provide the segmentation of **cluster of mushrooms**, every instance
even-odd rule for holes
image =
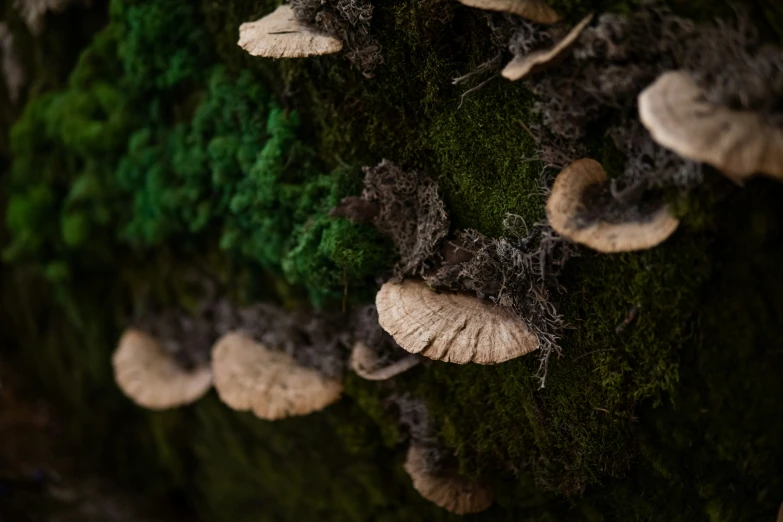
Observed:
[[[249,411],[259,418],[271,421],[320,411],[340,399],[343,387],[340,377],[328,377],[316,369],[304,365],[280,350],[269,348],[242,330],[225,333],[212,345],[210,360],[192,365],[184,365],[161,340],[140,328],[126,329],[112,357],[115,380],[121,391],[138,405],[151,410],[164,410],[190,404],[201,398],[214,386],[220,400],[235,411]],[[401,285],[387,283],[378,294],[379,321],[383,325],[397,325],[389,330],[411,354],[395,357],[391,363],[379,358],[378,352],[359,340],[354,343],[349,360],[350,368],[361,378],[377,381],[389,379],[419,364],[422,359],[416,352],[432,358],[462,363],[472,361],[487,364],[503,361],[535,349],[535,342],[510,314],[495,313],[472,298],[434,294],[422,283],[405,282]],[[492,503],[493,495],[485,485],[464,477],[452,470],[434,470],[426,458],[427,446],[411,443],[404,467],[411,477],[414,486],[425,498],[455,513],[469,513],[484,510]],[[457,308],[463,325],[468,323],[469,338],[457,334],[465,329],[455,322],[451,308]],[[406,323],[415,320],[415,332],[407,336],[398,334]],[[448,328],[452,335],[439,335]]]
[[[342,383],[298,362],[285,353],[270,348],[239,331],[226,333],[213,344],[210,363],[185,370],[162,346],[158,339],[132,328],[123,334],[113,358],[116,381],[122,391],[139,405],[156,410],[188,404],[203,396],[214,385],[220,399],[234,410],[251,411],[261,419],[274,420],[318,411],[340,399]],[[409,355],[385,366],[379,363],[375,350],[362,341],[354,343],[349,365],[358,376],[371,380],[386,380],[419,364],[422,356],[439,361],[457,363],[497,364],[539,350],[540,340],[512,310],[466,294],[435,291],[419,279],[406,279],[384,283],[375,297],[379,324]],[[666,72],[638,96],[639,119],[657,143],[687,159],[707,163],[740,184],[748,177],[758,173],[783,178],[783,131],[768,124],[759,114],[711,105],[686,71]],[[680,224],[664,203],[645,205],[629,215],[610,211],[613,204],[607,175],[599,162],[586,158],[575,161],[557,175],[545,207],[550,226],[564,238],[603,253],[626,252],[652,248],[671,236]],[[239,44],[252,55],[273,58],[295,58],[340,52],[343,44],[338,38],[297,22],[290,5],[282,5],[269,15],[241,26]],[[470,513],[488,509],[494,497],[489,489],[455,473],[435,473],[428,467],[424,450],[412,443],[404,466],[417,490],[425,498],[454,513]],[[565,57],[592,19],[592,14],[581,21],[555,46],[513,58],[501,74],[510,81],[522,79]],[[560,16],[541,0],[458,0],[468,6],[514,14],[540,24],[559,23]]]

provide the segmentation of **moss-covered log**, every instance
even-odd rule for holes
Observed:
[[[583,248],[557,276],[563,291],[553,298],[566,325],[541,389],[538,358],[527,356],[494,366],[428,363],[386,382],[371,382],[347,374],[343,399],[321,413],[273,422],[229,410],[214,393],[186,409],[154,413],[139,410],[120,394],[111,377],[111,354],[122,330],[136,311],[171,305],[194,311],[205,290],[192,281],[210,279],[235,303],[273,302],[289,311],[316,308],[339,314],[369,302],[396,262],[393,243],[372,227],[329,215],[343,197],[361,193],[362,170],[386,159],[438,182],[454,231],[470,229],[493,238],[508,234],[503,218],[512,213],[530,226],[545,219],[539,129],[544,127],[533,84],[496,79],[468,93],[494,73],[454,83],[502,53],[486,14],[451,0],[373,0],[369,34],[349,41],[352,51],[379,44],[382,63],[376,54],[274,61],[250,56],[236,45],[239,25],[273,11],[274,0],[110,0],[46,15],[44,32],[33,35],[10,4],[3,8],[2,20],[13,31],[29,80],[21,105],[2,103],[0,200],[3,208],[0,326],[3,360],[22,374],[25,393],[56,403],[64,430],[85,468],[117,481],[134,494],[181,504],[186,515],[207,521],[364,520],[443,520],[457,518],[419,497],[402,467],[409,436],[400,426],[390,398],[410,395],[426,402],[440,442],[455,457],[461,475],[489,483],[497,502],[474,520],[675,520],[722,522],[773,520],[783,498],[783,378],[783,186],[771,179],[753,179],[740,188],[706,166],[703,182],[664,193],[682,221],[676,233],[662,245],[642,252],[602,255]],[[632,162],[610,137],[625,108],[599,112],[580,145],[615,178]],[[632,16],[651,7],[632,0],[551,0],[570,27],[590,11]],[[767,44],[783,44],[783,8],[774,0],[754,0],[743,13]],[[722,1],[672,2],[673,13],[700,23],[737,19],[732,6]]]

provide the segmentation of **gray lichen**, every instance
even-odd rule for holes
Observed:
[[[347,50],[345,56],[355,68],[368,78],[372,77],[376,67],[383,63],[380,42],[369,32],[374,8],[370,0],[291,0],[290,4],[295,13],[297,20],[305,24],[313,25],[343,41]]]

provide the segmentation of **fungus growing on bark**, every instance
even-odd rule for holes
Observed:
[[[354,346],[351,355],[349,363],[351,368],[356,374],[365,379],[376,381],[387,380],[408,370],[419,364],[422,360],[417,356],[413,355],[409,355],[388,365],[384,365],[382,358],[371,348],[362,341],[358,341]]]
[[[240,27],[240,37],[237,44],[252,55],[273,58],[295,58],[336,53],[342,49],[343,43],[336,38],[300,23],[289,5],[281,5],[272,13],[254,22],[243,23]]]
[[[638,96],[639,117],[657,143],[686,158],[710,164],[738,183],[742,183],[747,177],[760,173],[783,179],[783,130],[767,123],[759,112],[743,110],[733,110],[727,107],[713,104],[705,99],[705,93],[685,71],[670,71],[662,75]]]
[[[316,370],[300,365],[296,360],[282,352],[270,350],[265,346],[240,333],[229,333],[219,339],[214,348],[212,356],[215,388],[221,400],[233,409],[241,411],[251,410],[260,419],[275,420],[291,416],[304,415],[321,410],[338,400],[342,391],[342,386],[339,381],[325,376]]]
[[[191,403],[203,396],[212,386],[212,373],[209,365],[202,365],[188,370],[177,362],[173,356],[165,351],[159,340],[137,329],[127,329],[121,338],[112,358],[115,380],[123,393],[140,406],[154,410],[167,409]]]
[[[436,293],[420,281],[407,280],[400,283],[386,282],[375,297],[380,324],[403,349],[415,354],[420,354],[432,359],[461,364],[472,362],[480,364],[493,364],[503,362],[529,353],[539,348],[539,340],[511,309],[484,302],[477,298],[462,294],[450,293]]]
[[[573,28],[569,31],[565,37],[550,48],[540,50],[524,55],[515,56],[506,66],[502,71],[502,76],[513,81],[519,80],[544,68],[555,63],[571,50],[573,46],[582,32],[592,20],[593,15],[591,14],[584,18]]]
[[[492,11],[498,11],[518,15],[533,22],[541,24],[554,24],[560,20],[559,14],[542,0],[458,0],[461,4],[471,7]]]
[[[491,490],[481,483],[462,476],[453,470],[437,470],[431,468],[428,456],[428,447],[412,444],[409,448],[404,466],[405,470],[411,478],[414,488],[426,499],[442,508],[456,514],[465,514],[481,512],[489,508],[494,500],[494,495]]]
[[[566,238],[604,253],[624,252],[651,248],[663,242],[677,229],[679,221],[670,215],[667,206],[658,202],[639,201],[629,205],[620,202],[611,194],[605,171],[599,163],[591,159],[582,159],[573,163],[557,176],[546,206],[547,217],[553,229]]]

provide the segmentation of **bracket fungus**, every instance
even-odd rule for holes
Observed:
[[[584,18],[573,28],[568,32],[566,36],[552,47],[548,49],[543,49],[521,56],[515,56],[506,66],[502,71],[502,76],[508,80],[515,81],[523,78],[540,70],[548,65],[554,64],[566,54],[574,45],[582,32],[593,19],[593,14],[590,14]]]
[[[453,471],[439,471],[432,470],[427,457],[427,448],[420,445],[413,444],[409,448],[404,466],[405,470],[411,478],[414,488],[426,499],[442,508],[456,514],[467,514],[480,512],[489,508],[494,500],[494,493],[484,485],[462,476]]]
[[[432,359],[460,364],[471,362],[482,364],[500,363],[529,353],[539,348],[539,340],[510,308],[495,305],[467,295],[451,293],[437,293],[420,281],[405,280],[401,283],[386,282],[375,297],[380,324],[403,349],[415,354],[420,354]]]
[[[464,5],[485,10],[504,12],[520,16],[535,23],[544,24],[552,24],[557,23],[560,19],[559,14],[542,0],[457,0]]]
[[[421,362],[421,358],[415,355],[408,355],[403,358],[384,366],[382,361],[375,351],[362,341],[358,341],[354,346],[351,355],[349,363],[352,370],[363,379],[375,381],[387,380],[412,368]]]
[[[685,158],[706,163],[718,169],[731,179],[740,184],[752,174],[761,173],[783,180],[783,130],[766,123],[758,112],[743,110],[735,110],[708,102],[702,90],[686,71],[669,71],[661,76],[638,96],[639,117],[656,142]]]
[[[603,253],[625,252],[652,248],[667,239],[678,227],[679,220],[671,216],[666,205],[657,203],[629,206],[620,204],[610,194],[606,174],[600,163],[591,159],[581,159],[571,164],[557,176],[546,206],[547,217],[554,230],[567,239],[584,245]]]
[[[241,333],[227,333],[215,344],[212,356],[215,388],[221,400],[233,409],[241,411],[251,410],[258,418],[275,420],[291,416],[305,415],[322,409],[338,400],[342,391],[342,383],[323,375],[316,370],[301,365],[291,357],[282,352],[272,350]]]
[[[240,37],[237,44],[252,55],[273,58],[296,58],[337,53],[342,49],[343,45],[341,40],[300,23],[289,5],[281,5],[272,13],[256,21],[243,23],[240,27]]]
[[[115,379],[122,392],[140,406],[155,410],[171,408],[192,403],[204,395],[212,387],[212,373],[209,366],[199,366],[189,371],[178,364],[174,357],[167,353],[157,339],[137,329],[127,329],[122,336],[112,358]]]

